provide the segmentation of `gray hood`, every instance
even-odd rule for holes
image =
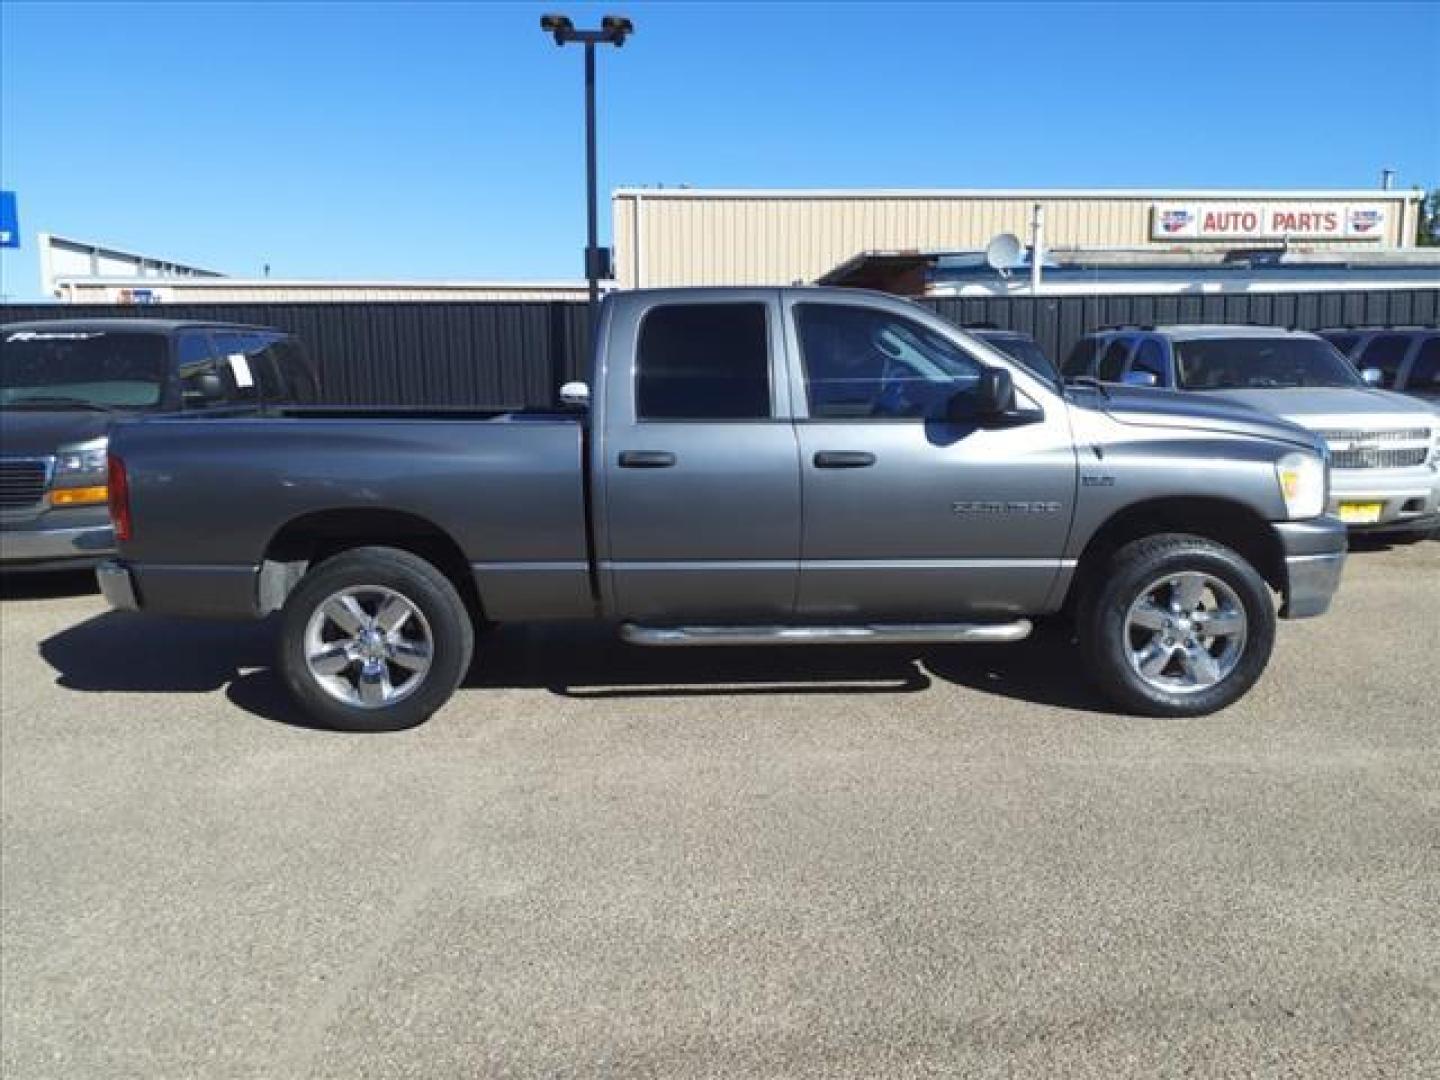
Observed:
[[[1419,400],[1400,394],[1367,387],[1299,387],[1291,388],[1191,391],[1197,396],[1212,401],[1220,400],[1247,405],[1308,427],[1355,426],[1362,423],[1373,427],[1434,425],[1435,412]]]
[[[94,411],[6,410],[0,410],[0,455],[25,457],[53,455],[59,447],[84,442],[106,434],[119,415]]]
[[[1070,387],[1070,401],[1079,406],[1100,409],[1120,423],[1139,426],[1155,426],[1246,435],[1285,442],[1309,449],[1321,449],[1317,437],[1304,428],[1242,403],[1223,401],[1208,395],[1203,396],[1190,392],[1106,385],[1107,395],[1085,387]]]

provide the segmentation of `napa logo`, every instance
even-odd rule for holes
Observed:
[[[1381,228],[1384,222],[1384,214],[1382,210],[1371,208],[1359,208],[1349,210],[1348,223],[1351,232],[1357,234],[1364,235],[1372,233]]]
[[[1163,232],[1169,234],[1180,233],[1191,227],[1195,220],[1195,216],[1193,212],[1187,209],[1172,209],[1160,211],[1160,225]]]

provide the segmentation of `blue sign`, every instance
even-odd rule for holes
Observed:
[[[9,191],[0,191],[0,248],[20,248],[20,240],[16,194]]]

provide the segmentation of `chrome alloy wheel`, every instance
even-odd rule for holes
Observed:
[[[1243,654],[1247,636],[1247,616],[1236,592],[1221,579],[1202,572],[1180,572],[1161,577],[1142,590],[1127,612],[1124,627],[1126,651],[1134,670],[1147,685],[1167,693],[1180,694],[1204,691],[1224,681],[1235,669]]]
[[[424,681],[433,661],[434,643],[430,625],[418,607],[405,596],[387,587],[362,585],[349,587],[333,594],[315,609],[307,623],[304,639],[305,660],[311,676],[326,693],[345,704],[366,708],[390,706],[412,695]]]

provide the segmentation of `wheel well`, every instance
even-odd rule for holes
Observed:
[[[261,571],[260,604],[262,612],[277,610],[308,568],[347,550],[368,546],[385,546],[402,549],[428,561],[448,578],[477,617],[483,610],[469,562],[459,545],[442,529],[426,519],[405,512],[377,509],[341,509],[311,513],[288,522],[272,537],[266,549]]]
[[[1113,516],[1092,537],[1081,556],[1066,599],[1065,609],[1072,612],[1085,583],[1108,562],[1115,552],[1132,541],[1161,533],[1182,533],[1200,536],[1225,545],[1246,559],[1276,591],[1283,592],[1287,585],[1283,551],[1278,537],[1267,521],[1245,505],[1222,499],[1184,497],[1148,501],[1124,509]]]

